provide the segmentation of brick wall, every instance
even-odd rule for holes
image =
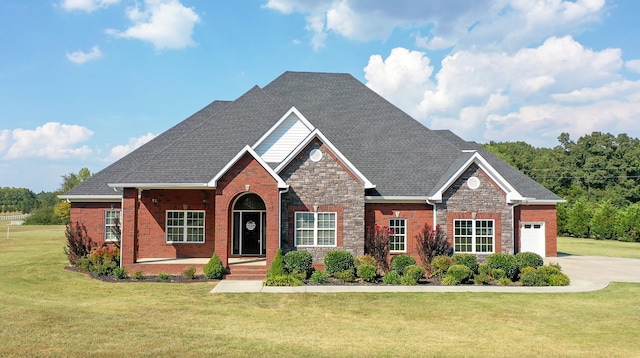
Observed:
[[[112,210],[119,210],[121,206],[121,201],[116,202],[106,203],[87,203],[75,202],[71,203],[71,208],[70,219],[72,223],[77,222],[86,226],[88,236],[93,240],[92,241],[100,244],[104,243],[105,233],[105,211]]]
[[[472,219],[475,212],[476,219],[495,219],[495,235],[494,252],[514,253],[512,210],[510,205],[506,203],[506,195],[477,165],[473,164],[443,193],[442,203],[437,204],[436,221],[441,227],[446,230],[449,241],[453,243],[453,219]],[[474,190],[467,187],[467,180],[474,175],[480,180],[480,186]]]
[[[278,219],[279,190],[276,181],[264,167],[249,154],[245,154],[242,158],[219,179],[215,196],[216,212],[215,237],[217,238],[215,251],[226,266],[228,262],[228,257],[230,253],[230,241],[232,233],[232,207],[236,199],[244,194],[253,193],[259,195],[266,205],[266,229],[265,238],[267,266],[271,262],[278,248]]]
[[[406,253],[411,254],[419,264],[420,260],[416,247],[416,236],[421,233],[425,223],[433,227],[433,206],[425,203],[398,203],[394,204],[390,203],[370,203],[365,205],[365,224],[368,229],[377,225],[382,226],[389,226],[389,219],[401,218],[406,219]],[[392,256],[401,252],[389,254]]]
[[[337,211],[337,247],[305,247],[313,256],[314,264],[322,264],[325,252],[339,248],[346,250],[357,256],[364,254],[364,187],[357,179],[330,150],[319,141],[314,139],[281,173],[281,177],[291,186],[289,192],[283,195],[282,204],[282,216],[283,220],[281,230],[283,251],[292,250],[294,245],[294,238],[293,233],[294,225],[293,216],[295,211],[313,211],[316,205],[318,211]],[[322,153],[322,158],[317,162],[310,160],[309,153],[314,149],[319,149]]]
[[[545,222],[545,256],[550,257],[557,257],[557,226],[556,205],[519,205],[514,209],[516,242],[519,246],[515,249],[519,251],[520,236],[519,231],[520,223],[525,222]]]

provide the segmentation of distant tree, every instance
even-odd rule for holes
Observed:
[[[604,201],[599,204],[592,217],[590,225],[591,235],[595,238],[600,240],[605,239],[607,240],[616,239],[616,232],[617,210],[611,203],[610,201]]]
[[[36,195],[31,190],[24,188],[2,187],[4,188],[0,188],[0,212],[16,212],[29,213],[38,207],[38,201]]]
[[[70,203],[65,201],[60,201],[54,208],[54,213],[60,222],[65,224],[69,222],[70,220],[70,215],[71,205]]]
[[[567,210],[567,220],[566,227],[569,234],[578,238],[586,238],[590,237],[589,225],[592,217],[593,209],[585,197],[581,197]]]
[[[47,206],[49,207],[44,207],[36,209],[29,217],[25,219],[25,224],[30,225],[58,225],[63,223],[54,212],[53,207]]]
[[[619,240],[626,241],[632,241],[640,242],[640,203],[634,203],[619,212],[616,223],[616,230]]]
[[[90,177],[91,173],[88,168],[84,167],[79,170],[78,174],[73,173],[69,173],[62,176],[63,180],[60,189],[59,187],[59,192],[63,194],[67,192]]]

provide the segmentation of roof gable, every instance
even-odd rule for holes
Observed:
[[[217,187],[217,183],[219,179],[241,159],[245,154],[249,154],[275,179],[278,184],[278,188],[284,189],[288,187],[286,183],[282,179],[250,146],[247,145],[234,156],[213,178],[209,181],[207,185],[214,188]]]
[[[284,114],[252,147],[263,160],[268,163],[280,163],[310,134],[314,127],[295,107],[291,107],[291,109]]]

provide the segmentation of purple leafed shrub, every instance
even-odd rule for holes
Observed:
[[[68,258],[71,265],[75,265],[77,260],[86,256],[91,252],[93,248],[97,247],[97,244],[92,241],[87,232],[85,225],[76,222],[74,226],[71,222],[66,225],[65,235],[67,239],[67,246],[63,249]]]
[[[438,226],[434,229],[429,224],[425,224],[422,230],[416,237],[416,248],[420,258],[424,267],[429,268],[431,267],[431,261],[434,257],[441,256],[451,256],[453,252],[453,249],[447,238],[445,231]]]

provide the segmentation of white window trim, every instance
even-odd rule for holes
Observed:
[[[496,245],[496,228],[494,219],[453,219],[453,244],[454,252],[464,253],[479,254],[488,254],[495,253]],[[456,236],[455,232],[456,226],[456,222],[460,221],[472,221],[472,236],[471,234],[472,241],[471,243],[472,251],[455,251]],[[492,222],[492,251],[476,251],[476,224],[480,221],[488,221]]]
[[[338,229],[337,231],[338,221],[338,217],[337,212],[318,212],[302,211],[298,211],[294,213],[294,245],[297,247],[337,247],[337,237]],[[297,222],[298,222],[297,217],[299,213],[310,214],[314,214],[313,240],[313,245],[297,245],[298,240],[297,235],[298,231]],[[333,214],[335,226],[333,227],[334,235],[334,245],[318,245],[318,219],[317,221],[318,214]],[[319,230],[327,230],[325,228]],[[306,228],[305,228],[307,230],[311,230]]]
[[[120,240],[116,239],[112,239],[108,238],[109,228],[117,226],[114,224],[108,225],[107,220],[108,217],[108,213],[113,212],[117,212],[120,223],[122,222],[122,213],[120,209],[109,209],[104,211],[104,235],[103,237],[105,242],[117,242]]]
[[[206,210],[166,210],[165,215],[165,242],[168,244],[204,244],[206,240]],[[187,241],[188,230],[187,221],[186,214],[189,213],[195,213],[193,212],[203,213],[203,223],[202,227],[203,231],[203,236],[202,241]],[[184,217],[183,232],[183,241],[170,241],[168,235],[168,223],[169,219],[168,218],[169,212],[181,212],[185,213]],[[197,228],[200,226],[193,226],[190,228]],[[173,227],[180,227],[178,226],[170,226]]]
[[[391,222],[394,220],[402,220],[404,228],[404,233],[402,234],[389,233],[390,238],[390,240],[392,236],[402,236],[403,238],[403,245],[404,249],[402,250],[392,250],[391,247],[391,240],[389,244],[390,249],[389,252],[392,253],[406,253],[407,251],[407,222],[406,218],[390,218],[389,221],[389,225],[388,227],[391,232],[392,228]]]

